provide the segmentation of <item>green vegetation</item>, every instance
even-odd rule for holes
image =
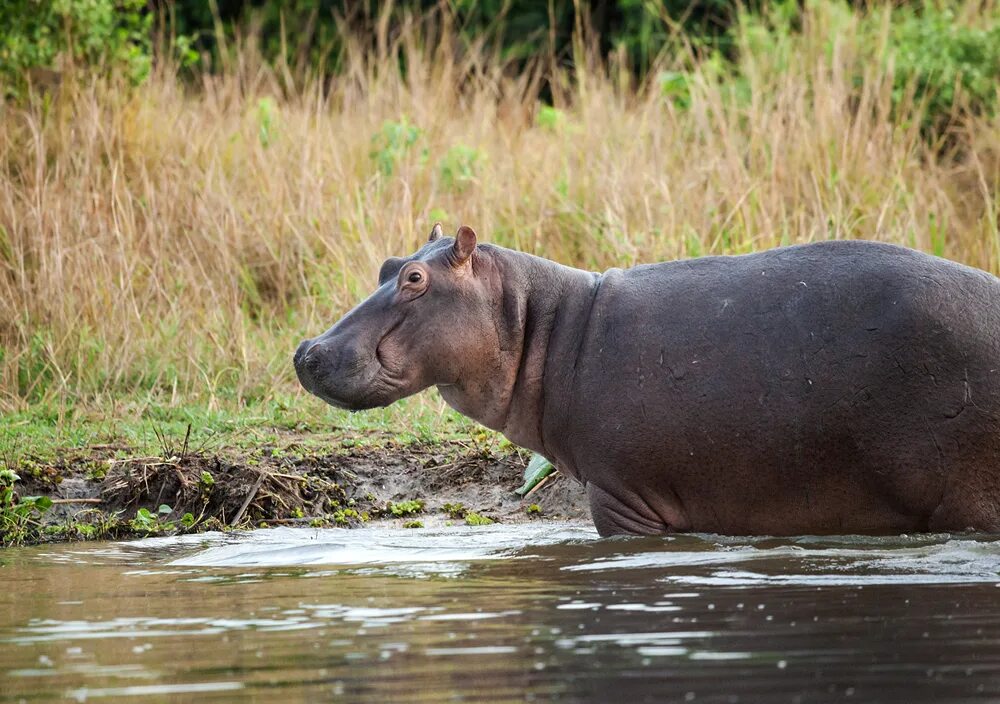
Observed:
[[[526,507],[525,511],[527,515],[532,516],[542,515],[542,509],[539,504],[533,503]]]
[[[149,74],[152,65],[153,15],[146,10],[147,0],[5,0],[0,6],[0,98],[22,95],[31,82],[49,88],[61,78],[52,71],[67,71],[75,67],[89,68],[106,67],[118,70],[134,83],[144,80]]]
[[[448,515],[451,519],[464,519],[468,510],[462,503],[445,503],[442,507],[442,511]]]
[[[894,62],[893,102],[898,106],[904,105],[913,91],[915,100],[926,102],[923,126],[940,135],[953,123],[954,112],[965,107],[973,112],[989,115],[997,114],[998,88],[1000,84],[1000,15],[995,10],[976,22],[963,21],[963,6],[929,3],[923,6],[904,6],[894,12],[891,25],[891,58]]]
[[[405,528],[411,529],[416,528],[423,528],[424,524],[418,520],[414,520],[404,523],[403,526]]]
[[[442,507],[442,511],[447,514],[451,519],[462,520],[468,525],[473,526],[489,525],[495,522],[493,519],[469,509],[461,503],[445,503]],[[446,525],[450,525],[449,521]]]
[[[345,508],[336,511],[332,517],[334,523],[340,526],[344,526],[363,523],[369,521],[369,514],[365,512],[360,512],[353,508]]]
[[[467,511],[465,514],[465,523],[470,526],[480,526],[493,524],[495,521],[488,517],[472,511]]]
[[[424,501],[417,499],[415,500],[406,500],[399,502],[389,502],[388,509],[391,514],[396,517],[400,517],[407,516],[421,512],[424,507]]]
[[[547,459],[540,455],[534,454],[526,468],[524,474],[524,483],[515,492],[522,497],[529,493],[547,477],[555,471],[555,467]]]
[[[187,512],[176,521],[166,520],[167,516],[174,511],[170,506],[161,503],[155,514],[145,508],[139,508],[133,518],[129,521],[129,525],[136,533],[148,535],[190,528],[197,522],[192,513]]]
[[[41,515],[53,505],[51,499],[41,496],[18,496],[14,488],[20,477],[8,468],[0,468],[0,544],[5,545],[21,543],[33,528],[38,528]]]

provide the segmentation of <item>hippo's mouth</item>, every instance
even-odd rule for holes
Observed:
[[[391,329],[379,342],[369,363],[356,372],[346,377],[340,377],[335,384],[328,385],[322,384],[302,385],[311,393],[332,406],[353,412],[388,406],[396,400],[402,383],[382,349],[382,344],[392,331]]]

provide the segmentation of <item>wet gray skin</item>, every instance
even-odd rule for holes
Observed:
[[[823,242],[734,257],[711,257],[590,273],[500,247],[477,244],[476,234],[466,226],[447,239],[436,225],[427,244],[411,257],[386,260],[375,292],[328,331],[300,345],[294,363],[303,386],[332,405],[355,410],[383,406],[433,385],[455,409],[545,457],[586,486],[595,525],[602,535],[704,531],[728,534],[885,533],[1000,528],[1000,280],[984,272],[904,248],[873,242]]]

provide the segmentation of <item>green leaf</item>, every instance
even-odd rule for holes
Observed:
[[[546,477],[555,471],[555,467],[545,458],[538,454],[534,454],[524,473],[524,484],[514,492],[523,497],[542,481]]]
[[[173,509],[169,506],[165,504],[161,504],[158,508],[158,513],[163,515],[171,513]]]

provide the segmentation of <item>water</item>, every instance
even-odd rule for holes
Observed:
[[[277,529],[242,535],[213,535],[119,543],[38,547],[0,552],[0,701],[257,701],[442,702],[450,701],[735,702],[980,702],[1000,700],[1000,541],[985,537],[738,539],[707,536],[603,540],[581,525],[538,524],[412,531]]]

